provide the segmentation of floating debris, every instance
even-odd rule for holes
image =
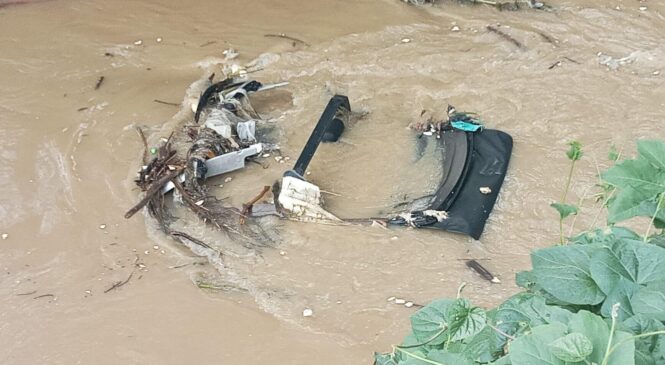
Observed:
[[[409,301],[405,303],[404,302],[404,306],[408,308],[410,308],[414,306],[414,303],[410,301]]]
[[[143,44],[143,41],[141,40],[137,40],[133,42],[134,45],[139,46]]]
[[[479,189],[481,193],[486,195],[491,193],[492,191],[490,187],[482,187]]]
[[[406,302],[406,300],[404,299],[398,298],[394,300],[395,304],[405,304]]]
[[[397,298],[394,296],[392,296],[386,299],[388,300],[386,301],[391,302],[393,301]]]
[[[411,41],[411,39],[409,38],[404,38],[400,41],[403,43],[410,43]]]
[[[305,308],[307,309],[304,309],[302,314],[304,318],[305,317],[309,317],[313,316],[313,310],[309,308]]]
[[[525,49],[526,47],[520,42],[511,36],[496,27],[488,25],[486,28],[489,31],[498,35],[507,41],[513,44],[518,48],[521,49]]]
[[[499,279],[493,274],[479,263],[475,260],[468,260],[466,263],[467,266],[475,271],[479,274],[484,278],[492,283],[497,283],[495,284],[501,283],[500,279]]]
[[[156,40],[157,43],[161,43],[163,41],[162,37],[157,37]]]
[[[99,227],[99,229],[106,229],[107,225],[106,227],[106,224],[100,224]]]
[[[9,238],[9,234],[5,233],[4,232],[1,236],[2,240],[5,240]]]

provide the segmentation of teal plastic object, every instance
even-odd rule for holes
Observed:
[[[453,128],[467,132],[475,132],[482,129],[482,125],[478,124],[476,124],[464,121],[452,121],[451,124]]]

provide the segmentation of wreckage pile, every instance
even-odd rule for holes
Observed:
[[[271,245],[271,234],[262,227],[259,220],[247,218],[271,215],[298,221],[339,224],[374,224],[438,229],[465,234],[478,239],[482,233],[487,219],[494,205],[506,174],[512,148],[512,138],[504,132],[483,128],[481,120],[475,114],[458,112],[450,106],[444,118],[434,118],[421,114],[421,120],[411,125],[417,131],[416,140],[418,146],[423,146],[431,138],[442,155],[443,179],[434,193],[394,207],[392,212],[383,217],[352,219],[341,219],[324,208],[320,188],[305,178],[305,173],[319,145],[325,142],[337,142],[353,115],[348,98],[342,95],[333,96],[320,117],[293,168],[284,172],[281,180],[263,188],[255,198],[243,205],[241,209],[229,206],[209,193],[205,183],[205,179],[244,168],[247,158],[251,161],[266,152],[279,149],[276,144],[268,142],[269,131],[250,103],[249,94],[282,86],[287,83],[264,85],[259,82],[227,78],[209,86],[198,100],[192,120],[173,132],[157,149],[150,151],[155,155],[150,162],[144,153],[144,165],[135,181],[145,194],[144,198],[125,215],[127,219],[147,205],[148,211],[159,223],[164,232],[180,240],[184,239],[207,248],[212,247],[186,233],[171,228],[174,219],[165,196],[169,191],[174,190],[174,201],[187,207],[203,221],[231,235],[234,241],[246,242],[246,246]],[[269,203],[257,204],[270,190],[273,198]],[[147,139],[140,133],[148,151]]]
[[[515,11],[525,9],[534,9],[543,10],[549,7],[543,3],[537,0],[514,0],[510,1],[494,0],[456,0],[457,3],[472,5],[486,5],[494,7],[502,11]],[[403,0],[406,2],[413,5],[421,6],[427,4],[433,4],[442,3],[442,0]]]
[[[191,121],[173,131],[167,139],[163,139],[159,147],[150,149],[145,136],[139,128],[139,133],[144,143],[145,150],[142,167],[135,182],[144,194],[143,199],[126,213],[125,218],[129,218],[146,206],[150,215],[158,221],[163,231],[181,242],[185,240],[209,249],[213,248],[201,240],[171,227],[175,219],[170,211],[166,193],[174,189],[174,200],[186,206],[202,220],[231,235],[236,239],[254,245],[268,244],[268,236],[258,225],[246,224],[246,217],[252,211],[252,207],[270,188],[265,188],[260,196],[240,209],[228,206],[214,196],[210,195],[204,182],[207,178],[243,168],[247,158],[255,158],[265,151],[277,148],[269,143],[262,143],[257,141],[257,126],[263,121],[251,105],[248,94],[281,86],[286,84],[264,85],[256,81],[240,81],[233,78],[227,78],[209,86],[201,96]]]

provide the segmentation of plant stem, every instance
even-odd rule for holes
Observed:
[[[412,345],[403,346],[399,345],[395,345],[396,348],[402,349],[413,348],[423,346],[428,344],[434,340],[442,334],[444,333],[447,328],[448,327],[444,327],[438,332],[433,336],[425,342]]]
[[[560,237],[560,245],[563,245],[565,242],[564,243],[563,225],[563,218],[561,218],[559,219]]]
[[[572,160],[571,166],[569,172],[567,179],[565,188],[561,201],[562,204],[565,204],[566,198],[571,184],[573,172],[576,160]]]
[[[605,354],[602,362],[601,365],[606,365],[609,358],[613,350],[611,346],[612,346],[612,343],[616,325],[616,316],[612,314],[612,322],[609,337],[607,346]]]
[[[605,207],[609,201],[613,196],[616,193],[617,189],[616,187],[612,187],[612,188],[611,192],[607,195],[602,204],[600,208],[594,218],[588,230],[590,230],[594,228],[599,217],[603,210],[603,207]]]
[[[571,163],[570,169],[567,178],[565,187],[561,201],[561,204],[565,204],[567,195],[571,184],[572,178],[573,173],[576,160],[573,159]],[[564,241],[563,222],[563,218],[560,218],[559,222],[560,234],[560,244],[562,245],[566,242]]]
[[[601,364],[602,365],[607,365],[607,362],[609,358],[609,355],[615,351],[618,347],[628,341],[637,339],[639,338],[665,334],[665,330],[661,330],[659,331],[655,331],[641,334],[629,337],[622,340],[610,348],[608,345],[608,350],[610,350],[606,353],[606,357]]]
[[[652,218],[644,236],[643,241],[643,242],[647,243],[651,228],[654,224],[656,218],[661,208],[663,201],[665,197],[665,192],[664,192],[660,194],[660,195],[656,209],[656,210]]]
[[[577,205],[578,209],[578,213],[574,215],[568,235],[568,236],[572,238],[574,229],[577,219],[580,215],[580,213],[582,209],[582,205],[587,196],[588,193],[591,187],[587,187],[587,188],[582,196],[579,200]]]
[[[488,326],[498,333],[502,335],[511,340],[515,340],[515,337],[508,334],[496,327],[488,323],[487,322],[487,326]]]
[[[405,350],[398,347],[394,347],[394,350],[396,350],[416,359],[431,365],[453,365],[451,364],[445,364],[441,363],[431,360],[425,358]]]

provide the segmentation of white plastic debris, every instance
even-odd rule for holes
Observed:
[[[256,131],[256,122],[253,120],[249,120],[245,122],[238,122],[236,128],[238,136],[241,141],[256,141],[255,135]]]
[[[414,303],[410,301],[409,301],[405,303],[404,302],[404,306],[408,308],[413,307]]]
[[[454,32],[458,32],[460,31],[460,27],[456,25],[455,25],[451,27],[451,31]]]
[[[200,200],[194,203],[198,206],[202,206],[204,202],[204,200]]]
[[[162,37],[157,37],[156,40],[157,43],[161,43],[163,41]]]
[[[392,296],[386,299],[388,300],[386,301],[391,302],[393,301],[397,298],[394,296]]]
[[[491,193],[492,192],[491,188],[487,187],[481,187],[480,190],[481,193],[486,195]]]
[[[640,6],[639,9],[641,11],[646,11],[647,9],[647,7],[645,6]]]
[[[139,46],[143,44],[143,41],[141,40],[136,40],[135,42],[134,40],[134,45]]]
[[[5,240],[9,238],[9,234],[5,233],[3,233],[1,237],[2,237],[2,240]]]
[[[104,229],[106,229],[106,224],[100,224],[99,228],[103,230]]]
[[[216,132],[221,136],[228,139],[232,137],[232,129],[229,120],[225,114],[224,110],[218,109],[213,109],[208,115],[204,124],[207,127],[214,130]]]
[[[309,317],[313,316],[313,310],[309,308],[307,308],[303,310],[303,317]]]
[[[222,53],[225,57],[226,60],[231,60],[236,58],[240,55],[239,54],[235,49],[231,48],[224,50]]]
[[[395,304],[405,304],[406,302],[406,300],[404,299],[398,298],[394,300]]]
[[[153,248],[155,250],[159,250],[159,246],[158,245],[154,245]]]
[[[226,178],[225,178],[224,182],[227,183],[231,182],[232,181],[232,177],[228,177]]]
[[[321,193],[319,187],[306,181],[293,177],[287,176],[282,179],[282,187],[279,196],[279,203],[283,208],[292,214],[293,218],[309,221],[319,221],[323,220],[336,221],[340,219],[327,211],[322,206]]]
[[[400,41],[403,43],[410,43],[411,41],[411,39],[409,38],[404,38]]]

